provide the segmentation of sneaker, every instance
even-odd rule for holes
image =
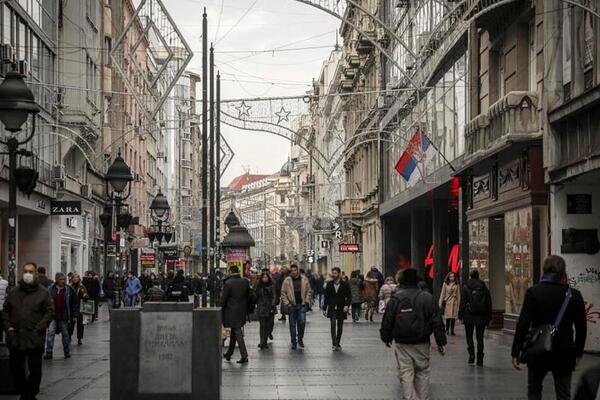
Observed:
[[[338,347],[334,345],[333,347],[332,345],[332,351],[334,351],[334,352],[338,350],[337,348]]]
[[[268,337],[269,340],[274,340],[273,335],[271,334],[269,334]]]
[[[291,346],[291,350],[297,350],[297,345],[296,344],[292,344]]]
[[[304,349],[305,346],[304,345],[303,340],[299,340],[298,344],[299,348]]]
[[[82,345],[82,340],[80,339],[78,339],[78,345]]]
[[[71,358],[71,357],[70,353],[65,353],[64,355],[65,359]]]
[[[336,347],[337,351],[341,351],[342,349],[343,348],[339,345],[337,346]]]
[[[51,360],[53,358],[53,354],[51,353],[46,353],[43,357],[43,359],[47,360]]]

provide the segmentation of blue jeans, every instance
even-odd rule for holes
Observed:
[[[69,325],[68,321],[59,321],[53,320],[50,325],[48,329],[47,336],[46,349],[46,353],[51,354],[53,353],[53,349],[55,337],[57,333],[61,335],[63,350],[65,354],[70,353],[70,344]]]
[[[126,308],[127,307],[132,307],[136,306],[137,296],[138,296],[137,294],[133,295],[126,294],[125,301]]]
[[[296,345],[299,341],[303,341],[306,319],[306,305],[289,305],[289,325],[292,345]]]

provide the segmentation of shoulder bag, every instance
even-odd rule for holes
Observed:
[[[520,361],[525,364],[539,360],[552,353],[553,347],[553,339],[566,311],[568,305],[572,296],[570,287],[566,292],[564,301],[556,318],[554,324],[545,324],[535,327],[531,327],[521,353]]]

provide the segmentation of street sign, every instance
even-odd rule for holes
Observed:
[[[329,241],[325,240],[321,241],[321,248],[329,248]]]
[[[339,245],[339,251],[342,253],[355,253],[360,252],[360,245],[357,243],[343,243]]]
[[[335,232],[335,236],[337,240],[341,240],[343,236],[341,230],[336,230]]]

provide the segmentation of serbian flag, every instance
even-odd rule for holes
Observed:
[[[433,158],[435,154],[435,149],[429,140],[426,135],[422,134],[420,130],[417,130],[410,141],[407,148],[403,153],[395,167],[396,171],[401,174],[403,178],[407,181],[408,185],[411,186],[417,183],[421,177],[421,172]]]

